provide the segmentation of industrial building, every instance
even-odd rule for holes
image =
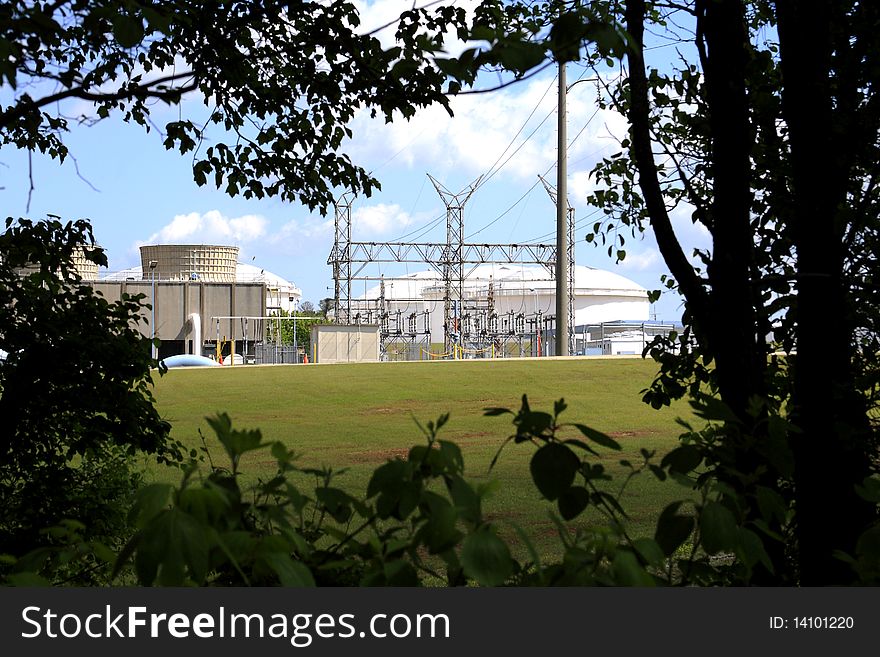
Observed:
[[[109,300],[119,299],[122,294],[143,294],[152,308],[139,329],[146,337],[158,337],[161,341],[158,358],[181,354],[215,355],[219,346],[226,356],[234,349],[237,354],[255,354],[254,345],[265,341],[267,316],[280,311],[292,311],[298,304],[302,293],[295,285],[277,275],[255,266],[238,262],[239,247],[216,245],[145,245],[140,248],[141,266],[109,274],[99,279],[96,270],[93,275],[82,274],[85,281]]]
[[[239,247],[223,245],[142,245],[141,265],[100,277],[95,264],[80,256],[75,264],[81,277],[111,301],[125,294],[142,294],[152,307],[138,326],[143,335],[161,340],[155,355],[161,359],[183,353],[225,359],[235,352],[235,362],[273,363],[302,361],[305,355],[321,362],[447,358],[476,358],[553,355],[555,349],[556,284],[552,270],[544,265],[517,263],[485,263],[472,266],[464,276],[459,297],[446,309],[446,285],[437,268],[373,281],[359,294],[352,289],[349,322],[313,328],[311,345],[298,345],[299,349],[280,344],[280,325],[270,316],[295,312],[303,293],[294,284],[255,265],[238,262]],[[655,335],[667,333],[674,327],[651,322],[648,294],[643,287],[619,274],[587,266],[574,266],[572,281],[573,354],[639,354]],[[443,348],[452,342],[454,350]]]

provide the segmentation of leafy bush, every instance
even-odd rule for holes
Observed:
[[[82,283],[73,266],[74,252],[85,247],[85,257],[102,266],[107,260],[95,244],[87,221],[67,223],[8,219],[0,240],[0,348],[6,355],[0,362],[0,415],[3,419],[0,464],[0,553],[19,555],[55,542],[50,534],[40,531],[68,519],[80,520],[86,536],[112,543],[125,526],[124,508],[139,480],[128,459],[138,451],[156,454],[161,460],[173,462],[180,458],[179,446],[169,440],[169,424],[161,419],[152,402],[149,343],[135,328],[143,307],[142,298],[126,296],[112,304]]]
[[[474,484],[465,479],[463,455],[455,444],[438,438],[447,415],[423,427],[425,442],[413,446],[405,458],[396,457],[375,469],[363,497],[356,497],[336,485],[341,471],[297,467],[297,455],[280,443],[265,443],[258,430],[236,430],[226,414],[208,420],[229,458],[229,468],[204,467],[204,460],[191,460],[179,485],[155,484],[140,489],[130,515],[136,533],[115,558],[114,576],[145,585],[196,586],[282,585],[447,586],[743,585],[755,582],[760,567],[773,574],[777,566],[763,546],[767,537],[783,545],[785,539],[773,527],[787,527],[791,519],[790,501],[774,490],[757,489],[761,517],[750,516],[734,491],[714,478],[705,460],[705,446],[712,444],[726,411],[718,403],[705,400],[696,410],[711,421],[702,432],[689,431],[683,444],[655,464],[653,452],[643,451],[641,463],[620,462],[630,471],[623,482],[613,482],[599,461],[602,451],[621,448],[612,438],[583,424],[559,422],[566,402],[556,401],[552,413],[532,410],[525,395],[517,413],[505,408],[486,409],[487,415],[512,415],[514,431],[499,448],[494,464],[510,443],[532,445],[529,469],[538,494],[556,506],[552,514],[563,549],[561,559],[545,563],[523,530],[516,530],[529,556],[520,562],[482,508],[487,494],[498,482]],[[628,514],[619,501],[630,480],[637,476],[671,477],[698,492],[697,498],[670,503],[659,516],[653,536],[635,537],[627,529]],[[61,526],[54,531],[70,545],[52,551],[54,563],[101,563],[111,558],[104,546],[82,540],[75,527]],[[863,583],[876,583],[879,571],[876,526],[864,533],[857,555],[840,555]],[[240,464],[243,455],[259,450],[269,451],[278,465],[275,475],[242,490]],[[33,576],[26,574],[36,559],[47,560],[47,549],[20,561],[10,583],[34,583]],[[862,487],[863,497],[880,503],[880,486],[871,478]],[[606,522],[593,525],[577,521],[590,506],[600,512]],[[303,476],[314,478],[315,486],[303,486]]]

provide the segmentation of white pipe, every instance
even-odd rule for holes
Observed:
[[[200,315],[198,313],[194,313],[189,316],[189,320],[192,324],[193,330],[193,354],[197,356],[202,356],[202,348],[201,325]]]

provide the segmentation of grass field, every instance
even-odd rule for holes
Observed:
[[[413,419],[423,423],[449,411],[451,417],[440,437],[457,442],[464,452],[467,477],[474,480],[498,479],[501,485],[483,510],[503,524],[510,520],[525,528],[544,552],[558,544],[548,513],[550,503],[540,498],[530,479],[528,464],[534,447],[509,444],[492,473],[487,472],[491,459],[512,428],[510,416],[483,417],[484,407],[503,406],[517,410],[524,392],[535,410],[552,410],[553,401],[563,396],[569,406],[562,419],[582,423],[614,436],[623,446],[623,452],[608,452],[602,461],[611,472],[625,472],[618,462],[622,457],[638,463],[640,448],[656,450],[659,456],[675,447],[680,430],[673,420],[690,414],[686,405],[656,411],[641,402],[639,392],[649,384],[657,370],[654,362],[637,359],[548,359],[544,360],[484,360],[441,362],[185,369],[171,370],[156,383],[159,412],[172,423],[174,437],[193,447],[199,445],[198,429],[204,433],[214,459],[222,462],[223,454],[203,418],[221,411],[228,412],[237,428],[260,428],[266,440],[279,440],[303,454],[302,464],[350,468],[337,484],[353,493],[363,493],[372,469],[394,456],[405,455],[410,446],[424,440]],[[637,536],[651,533],[658,512],[670,501],[688,496],[688,491],[671,482],[661,483],[646,473],[632,480],[623,498]],[[273,463],[268,453],[258,452],[243,463],[242,470],[254,476],[271,473]],[[168,471],[153,470],[153,477],[168,478]]]

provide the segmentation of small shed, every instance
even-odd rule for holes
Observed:
[[[311,340],[314,361],[319,363],[378,362],[380,353],[379,326],[374,324],[323,324],[311,326]]]

